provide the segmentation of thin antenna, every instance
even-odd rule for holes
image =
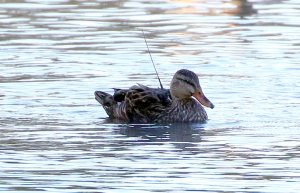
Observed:
[[[151,61],[155,70],[156,74],[160,84],[161,89],[163,89],[163,87],[160,79],[156,68],[154,63],[153,60],[150,50],[148,46],[148,45],[145,35],[144,31],[142,30],[143,35],[147,48],[149,54],[151,59]]]

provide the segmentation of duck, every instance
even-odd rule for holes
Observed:
[[[110,119],[131,123],[178,123],[201,122],[205,122],[209,119],[203,106],[213,109],[214,105],[204,94],[200,85],[198,77],[194,72],[186,69],[181,69],[175,73],[171,81],[169,89],[159,88],[153,88],[140,84],[132,86],[128,89],[120,89],[114,88],[114,95],[101,91],[94,91],[95,98],[102,106]]]

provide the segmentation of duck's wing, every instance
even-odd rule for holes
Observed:
[[[124,89],[114,88],[113,87],[114,91],[113,97],[116,102],[123,102],[125,99],[125,97],[127,93],[129,90],[130,89]]]
[[[127,109],[132,121],[137,122],[150,122],[161,113],[168,107],[171,105],[171,98],[170,93],[168,89],[152,88],[140,84],[138,85],[133,86],[129,89],[128,89],[125,95],[124,100]]]
[[[114,93],[113,95],[100,91],[95,91],[95,97],[97,101],[101,104],[109,116],[110,118],[122,120],[132,122],[149,123],[162,113],[165,109],[171,105],[171,98],[170,93],[168,89],[152,88],[139,84],[127,89],[120,89],[114,88]]]

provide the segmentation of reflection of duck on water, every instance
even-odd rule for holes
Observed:
[[[158,145],[162,145],[166,143],[174,145],[179,151],[186,150],[190,152],[199,152],[199,148],[198,145],[201,141],[202,136],[205,131],[203,128],[203,124],[176,123],[175,123],[173,124],[164,125],[150,124],[143,125],[139,124],[130,124],[125,126],[123,125],[117,129],[117,132],[128,137],[137,137],[139,138],[134,140],[134,144],[141,145],[141,144]]]
[[[159,123],[182,122],[204,122],[208,119],[206,112],[201,104],[207,107],[214,108],[214,105],[206,98],[201,89],[198,77],[194,72],[184,69],[183,69],[176,72],[171,82],[170,90],[166,89],[155,89],[147,87],[143,85],[136,85],[126,90],[116,89],[113,96],[107,93],[100,91],[95,91],[95,98],[103,107],[110,118],[130,122],[148,123],[155,122]]]

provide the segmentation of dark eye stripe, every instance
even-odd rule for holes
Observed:
[[[180,78],[178,78],[176,79],[184,82],[194,87],[195,87],[195,84],[188,80]]]

